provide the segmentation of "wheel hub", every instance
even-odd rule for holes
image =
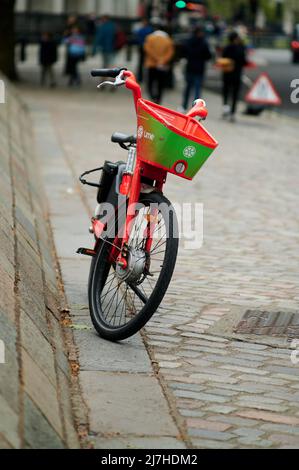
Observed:
[[[117,264],[116,267],[116,273],[118,277],[121,281],[133,282],[137,282],[141,277],[144,272],[146,264],[146,255],[144,251],[136,249],[128,248],[127,255],[127,267],[124,269],[121,265]]]

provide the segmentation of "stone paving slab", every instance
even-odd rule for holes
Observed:
[[[73,320],[74,335],[76,342],[80,347],[79,357],[80,363],[80,369],[83,371],[109,371],[135,373],[152,373],[152,366],[147,352],[144,347],[143,341],[139,335],[129,338],[127,341],[116,344],[100,339],[95,331],[89,318],[76,316]]]
[[[20,448],[20,438],[18,434],[18,416],[16,412],[12,410],[12,409],[8,404],[4,398],[4,397],[0,396],[1,415],[0,426],[0,436],[5,436],[5,439],[8,445],[14,448]]]
[[[147,437],[125,436],[125,437],[121,437],[105,438],[101,437],[94,439],[95,447],[99,449],[163,449],[186,449],[186,445],[181,440],[170,437],[159,436]]]
[[[58,436],[53,429],[49,427],[48,423],[43,414],[41,414],[29,397],[25,395],[25,422],[24,424],[25,428],[25,432],[24,436],[25,440],[25,448],[42,449],[60,449],[65,448]]]
[[[82,304],[86,306],[88,302],[87,293],[87,283],[89,274],[90,264],[90,258],[81,258],[77,255],[75,259],[75,249],[72,253],[72,258],[64,259],[66,258],[61,259],[60,263],[62,272],[62,276],[64,283],[64,287],[67,297],[72,305]],[[77,248],[79,247],[77,244]]]
[[[53,227],[53,234],[55,238],[55,242],[58,256],[61,258],[70,258],[74,257],[74,254],[81,245],[85,246],[91,244],[91,237],[87,234],[87,230],[84,236],[80,231],[80,227],[84,226],[88,228],[90,221],[86,218],[81,218],[74,215],[68,217],[66,214],[66,218],[61,217],[61,220],[57,221]],[[74,226],[74,231],[70,236],[70,229]],[[68,238],[65,234],[69,234]],[[76,225],[73,224],[76,220]]]
[[[88,390],[96,399],[89,403],[90,409],[90,430],[91,434],[102,434],[104,438],[108,434],[124,435],[124,436],[132,434],[142,436],[170,436],[174,437],[178,435],[177,429],[169,413],[168,407],[156,378],[137,374],[132,374],[122,373],[122,374],[99,372],[95,373],[86,371],[81,371],[81,377],[82,385],[84,390]]]

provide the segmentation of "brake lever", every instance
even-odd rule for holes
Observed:
[[[97,86],[98,89],[104,86],[108,85],[115,86],[114,83],[115,82],[109,81],[105,81],[103,82],[102,82],[99,84]]]
[[[114,82],[110,81],[105,81],[96,86],[98,87],[96,88],[100,88],[103,86],[108,85],[117,87],[121,86],[125,84],[125,80],[123,78],[123,71],[116,77]]]

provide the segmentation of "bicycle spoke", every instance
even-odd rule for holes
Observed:
[[[110,282],[109,289],[105,294],[104,298],[101,300],[104,301],[108,294],[114,289],[116,288],[114,288],[110,289],[111,285],[112,285],[113,281],[114,280],[116,276],[116,274],[114,278],[112,278],[111,282],[109,281]]]
[[[165,250],[161,250],[163,251],[159,251],[154,254],[157,254],[165,253]]]
[[[160,239],[159,241],[154,247],[151,251],[151,253],[153,253],[162,246],[167,243],[167,240],[162,240]]]
[[[106,305],[106,309],[108,309],[107,315],[105,316],[105,320],[107,319],[110,312],[111,307],[113,304],[113,300],[114,302],[115,294],[113,297],[112,295],[109,301],[107,307]],[[117,285],[114,290],[115,290],[119,287]],[[105,310],[104,308],[104,312],[105,314]],[[108,307],[109,305],[109,309]]]
[[[121,324],[122,317],[123,313],[124,307],[126,308],[126,301],[125,301],[127,294],[128,287],[126,284],[126,289],[123,296],[123,300],[122,298],[123,301],[120,315],[120,319],[119,323]]]

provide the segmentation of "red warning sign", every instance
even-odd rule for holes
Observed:
[[[262,73],[256,80],[248,93],[245,98],[246,102],[259,104],[270,105],[277,105],[275,106],[281,105],[282,101],[271,80],[266,73]]]

